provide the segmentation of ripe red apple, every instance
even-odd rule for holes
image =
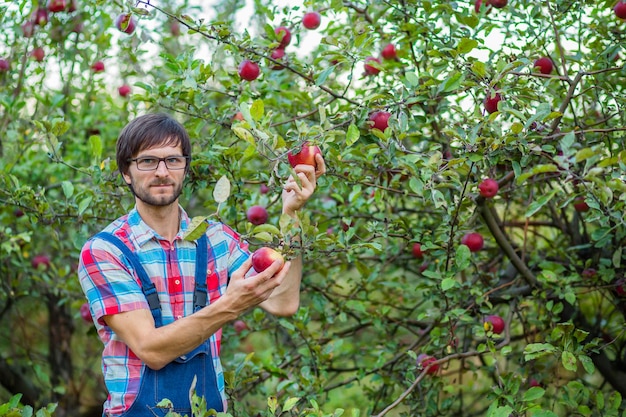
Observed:
[[[412,248],[412,254],[415,258],[420,259],[422,259],[424,255],[424,254],[421,248],[421,244],[419,243],[414,243],[413,247]]]
[[[484,245],[484,240],[481,234],[476,232],[472,232],[463,236],[461,243],[462,244],[467,246],[471,252],[476,252],[482,249]]]
[[[35,12],[33,12],[31,21],[32,20],[35,25],[44,26],[48,23],[49,20],[48,13],[47,9],[43,7],[38,7]]]
[[[439,369],[439,364],[430,365],[438,359],[434,357],[423,353],[418,355],[416,359],[417,366],[422,369],[426,369],[426,373],[430,375],[436,374]]]
[[[118,92],[120,96],[124,97],[128,96],[131,92],[131,88],[128,84],[124,84],[118,88]]]
[[[260,186],[260,190],[259,190],[261,194],[267,194],[270,190],[270,188],[265,184],[261,184]]]
[[[278,61],[282,60],[282,59],[285,55],[285,50],[280,48],[279,48],[272,51],[271,58]],[[271,67],[274,70],[280,70],[285,69],[283,65],[276,64]]]
[[[243,331],[248,329],[247,324],[242,320],[237,320],[233,322],[233,326],[236,333],[237,334],[241,334]]]
[[[268,247],[261,247],[255,251],[252,255],[252,265],[255,271],[259,273],[262,272],[270,266],[273,262],[278,260],[284,264],[284,259],[280,253],[273,249]]]
[[[621,278],[615,282],[615,291],[619,297],[626,297],[626,278]]]
[[[538,68],[540,73],[545,74],[549,74],[552,72],[553,68],[553,64],[552,60],[548,57],[541,57],[534,62],[534,68]]]
[[[597,270],[594,268],[586,268],[581,272],[581,276],[586,279],[590,279],[595,277],[597,274]]]
[[[496,315],[487,315],[484,320],[484,325],[485,331],[491,330],[495,334],[501,334],[504,330],[505,326],[505,322],[500,316]]]
[[[495,179],[487,178],[480,183],[478,187],[480,195],[486,198],[493,198],[497,194],[499,187],[498,183]]]
[[[476,0],[474,4],[474,9],[476,13],[480,13],[480,10],[483,5],[483,0]],[[484,4],[484,7],[487,7],[487,12],[488,14],[491,10],[490,6],[489,8],[490,2],[489,0],[486,0]]]
[[[60,12],[65,10],[67,6],[66,0],[48,0],[47,7],[48,10],[53,13]]]
[[[397,57],[397,52],[395,47],[393,44],[389,43],[382,49],[381,54],[382,57],[387,60],[395,60]]]
[[[44,60],[45,56],[45,52],[42,47],[37,47],[31,51],[31,55],[36,61],[41,62]]]
[[[243,116],[242,112],[238,111],[240,112],[235,113],[231,119],[231,121],[242,121],[244,120],[244,116]]]
[[[315,155],[321,154],[321,149],[316,145],[312,145],[308,141],[303,143],[300,149],[294,149],[294,151],[290,151],[287,153],[287,157],[289,164],[293,167],[302,164],[310,165],[316,167]]]
[[[541,385],[541,384],[538,380],[534,378],[529,378],[527,382],[529,387],[540,387]]]
[[[579,197],[574,200],[574,201],[573,205],[576,211],[580,213],[581,212],[585,212],[589,211],[590,208],[583,197]]]
[[[499,93],[495,93],[492,97],[492,95],[487,96],[484,101],[484,107],[487,112],[491,114],[492,113],[496,112],[498,109],[498,104],[502,99],[501,95]]]
[[[268,219],[268,213],[265,207],[258,205],[254,205],[248,209],[246,214],[248,221],[254,225],[260,225],[266,223]]]
[[[25,214],[23,210],[19,208],[16,208],[13,213],[16,218],[19,218],[24,216]]]
[[[132,14],[126,13],[122,13],[117,16],[115,20],[115,25],[117,29],[127,34],[132,34],[136,27],[136,23],[134,18]]]
[[[303,26],[307,29],[312,30],[316,29],[320,26],[321,22],[321,16],[318,12],[314,11],[310,11],[312,12],[308,12],[303,16],[302,21]]]
[[[102,72],[105,70],[105,66],[103,62],[101,61],[97,61],[93,63],[91,67],[92,70],[97,73]]]
[[[391,115],[389,112],[383,111],[377,111],[370,114],[369,120],[374,123],[369,124],[371,129],[378,129],[383,132],[388,126],[388,121]]]
[[[169,27],[170,31],[171,34],[176,37],[180,35],[180,23],[176,20],[172,20]]]
[[[50,259],[48,255],[43,254],[39,254],[39,255],[34,256],[31,261],[31,264],[33,268],[38,269],[41,267],[43,269],[48,269],[50,266]]]
[[[240,77],[245,80],[250,81],[257,79],[260,74],[260,68],[256,63],[249,60],[245,60],[240,63],[238,72]]]
[[[287,27],[283,26],[278,26],[280,27],[275,28],[275,33],[277,37],[280,41],[279,47],[277,48],[282,49],[286,48],[289,44],[291,40],[291,33],[289,29]]]
[[[626,2],[619,0],[615,5],[613,9],[616,16],[621,19],[626,19]]]
[[[381,62],[378,58],[370,56],[365,59],[364,67],[365,75],[370,75],[368,76],[377,75],[380,71],[380,69],[368,63],[370,62],[374,62],[378,64],[381,64]]]
[[[34,31],[35,27],[33,22],[32,21],[28,21],[21,25],[22,32],[24,37],[29,38],[30,38],[34,35]]]
[[[0,73],[9,71],[10,66],[9,61],[5,59],[0,59]]]
[[[488,3],[494,7],[497,8],[503,8],[507,5],[508,1],[509,0],[488,0]]]
[[[87,323],[93,323],[93,320],[91,312],[89,306],[89,304],[90,303],[86,302],[81,305],[80,310],[80,315],[83,320]]]

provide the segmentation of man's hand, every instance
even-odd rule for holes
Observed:
[[[293,217],[296,211],[300,210],[315,191],[317,179],[326,172],[325,162],[321,154],[316,154],[315,159],[316,165],[314,166],[303,164],[296,165],[294,168],[301,186],[298,183],[291,175],[283,187],[282,200],[283,198],[283,212]]]

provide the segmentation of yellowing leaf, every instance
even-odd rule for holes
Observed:
[[[217,182],[213,194],[214,199],[218,204],[225,202],[228,198],[230,194],[230,189],[231,187],[230,182],[227,177],[223,175]]]

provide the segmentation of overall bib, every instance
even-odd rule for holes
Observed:
[[[191,416],[191,390],[195,380],[195,391],[199,397],[204,397],[207,404],[207,409],[214,409],[219,412],[224,411],[221,393],[218,388],[209,339],[207,339],[199,346],[190,352],[177,358],[160,370],[156,371],[145,366],[141,378],[141,384],[137,397],[129,409],[121,417],[161,417],[166,415],[168,411],[173,411],[183,415]],[[101,232],[97,236],[117,246],[133,266],[137,275],[140,279],[143,293],[146,297],[157,327],[162,326],[161,308],[156,289],[141,264],[136,254],[118,238],[109,233]],[[194,307],[194,312],[204,307],[208,298],[206,282],[207,258],[207,238],[204,234],[197,242],[197,250],[195,274]],[[166,398],[170,400],[173,405],[173,409],[156,407],[157,403]]]

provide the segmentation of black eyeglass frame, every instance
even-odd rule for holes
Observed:
[[[157,170],[161,162],[163,162],[168,170],[181,170],[187,168],[190,161],[191,156],[179,155],[171,155],[163,158],[159,158],[155,156],[146,155],[136,158],[130,158],[126,161],[131,162],[135,162],[136,166],[139,171],[153,171]],[[146,159],[147,158],[158,160],[155,167],[151,169],[143,169],[139,167],[138,161],[142,159]],[[171,158],[185,158],[185,165],[180,168],[170,168],[166,160]]]

